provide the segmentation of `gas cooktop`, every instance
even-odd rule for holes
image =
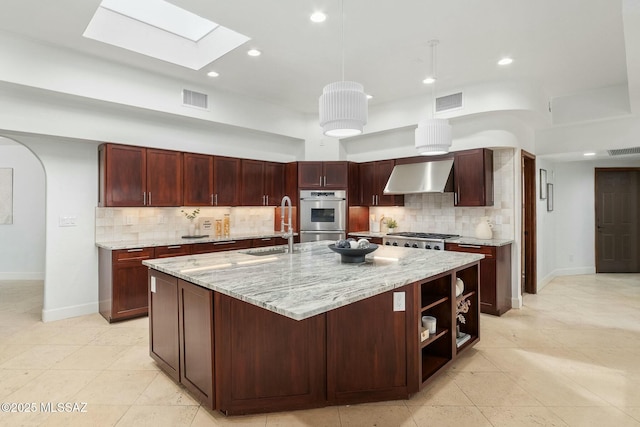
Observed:
[[[411,238],[428,239],[432,239],[443,240],[447,239],[456,238],[460,235],[448,234],[431,233],[415,232],[397,232],[395,233],[388,233],[388,236],[394,236]]]

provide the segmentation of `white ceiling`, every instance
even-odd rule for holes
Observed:
[[[454,89],[473,83],[508,79],[525,80],[541,85],[550,98],[570,95],[608,86],[627,84],[627,68],[622,13],[622,0],[352,0],[344,0],[345,20],[345,79],[359,81],[374,98],[370,102],[374,104],[431,93],[431,88],[421,82],[431,69],[430,51],[427,42],[435,37],[441,41],[438,50],[438,91]],[[198,71],[190,70],[81,37],[101,0],[1,0],[0,5],[0,29],[33,39],[180,79],[261,99],[307,113],[316,113],[323,86],[341,78],[340,0],[171,0],[177,5],[252,38],[249,42]],[[329,17],[323,24],[310,23],[309,14],[322,9]],[[504,55],[514,57],[514,63],[507,68],[495,64]],[[256,58],[247,56],[246,51],[253,46],[264,53]],[[213,80],[205,75],[212,68],[221,74]]]

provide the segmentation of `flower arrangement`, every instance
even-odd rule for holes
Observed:
[[[190,213],[183,210],[180,211],[185,215],[186,218],[190,220],[194,220],[200,212],[200,211],[199,207],[192,212]]]
[[[466,298],[462,298],[464,299],[460,299],[457,303],[456,311],[457,319],[461,324],[465,324],[466,320],[464,316],[469,310],[471,303],[471,301]]]
[[[397,222],[393,219],[391,218],[387,218],[385,222],[388,228],[391,229],[397,228],[398,226]]]

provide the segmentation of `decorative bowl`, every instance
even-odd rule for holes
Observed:
[[[379,245],[371,243],[368,248],[338,248],[333,244],[328,245],[329,249],[341,255],[341,261],[344,263],[361,263],[365,262],[365,255],[375,251]]]

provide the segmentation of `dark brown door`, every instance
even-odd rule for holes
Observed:
[[[263,161],[243,159],[241,162],[242,168],[242,193],[241,204],[244,206],[262,206],[266,204],[264,188],[264,173],[265,165]]]
[[[375,181],[376,190],[378,195],[377,204],[381,206],[400,206],[404,205],[404,195],[384,195],[383,191],[395,165],[395,160],[385,160],[376,162],[375,177]]]
[[[178,279],[163,273],[153,270],[149,270],[149,281],[154,284],[149,295],[149,313],[150,331],[149,348],[151,357],[157,362],[164,371],[176,381],[180,381],[179,352],[178,311]]]
[[[525,292],[534,294],[537,293],[536,258],[536,195],[536,167],[535,156],[522,150],[522,190],[523,194],[522,207],[522,236],[521,265],[521,293]]]
[[[343,161],[336,161],[334,162],[324,162],[323,168],[324,170],[324,188],[334,188],[347,189],[348,185],[348,163]]]
[[[106,206],[144,206],[146,187],[146,148],[112,144],[106,144],[100,147],[100,161],[103,168],[101,172],[101,202]]]
[[[154,248],[122,250],[113,251],[113,302],[112,319],[118,319],[146,315],[148,311],[148,268],[142,264],[142,260],[154,258]]]
[[[281,163],[267,162],[265,163],[264,186],[264,191],[266,198],[266,205],[271,206],[279,206],[283,197],[285,194],[285,165]],[[292,193],[291,198],[295,198]]]
[[[475,150],[467,150],[455,153],[454,164],[454,175],[456,199],[455,206],[493,206],[493,151],[486,149],[477,149]]]
[[[640,262],[638,249],[640,237],[640,169],[605,169],[595,168],[596,230],[596,272],[600,273],[609,272],[640,272]]]
[[[360,190],[362,204],[365,206],[374,206],[375,204],[375,166],[374,162],[360,163],[359,166]]]
[[[208,155],[188,153],[185,153],[183,160],[183,172],[184,176],[183,189],[183,204],[186,206],[206,206],[213,205],[213,157]]]
[[[147,206],[178,206],[182,205],[182,153],[175,151],[147,149]]]
[[[300,162],[298,165],[298,186],[301,188],[317,188],[322,187],[323,183],[323,162]]]
[[[214,156],[214,205],[219,206],[238,206],[240,201],[241,165],[241,160],[237,158]]]

